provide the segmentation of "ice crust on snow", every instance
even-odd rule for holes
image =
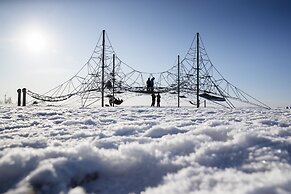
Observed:
[[[291,193],[291,110],[277,109],[270,110],[254,109],[238,109],[234,110],[206,108],[202,109],[188,108],[178,108],[114,107],[85,109],[57,107],[0,107],[0,193],[42,193],[46,194],[59,193],[146,193],[193,193],[269,194],[284,194]]]

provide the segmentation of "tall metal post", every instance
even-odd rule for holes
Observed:
[[[101,106],[104,107],[104,76],[105,60],[105,30],[103,30],[103,34],[102,49],[102,68],[101,83]]]
[[[180,107],[180,57],[178,54],[178,82],[177,86],[178,100],[178,107]]]
[[[113,54],[113,69],[112,74],[113,80],[112,78],[113,85],[112,83],[113,89],[112,95],[114,100],[115,100],[115,54]],[[113,102],[113,106],[114,108],[114,104]]]
[[[196,48],[196,63],[197,75],[197,79],[196,77],[197,81],[197,85],[196,90],[197,88],[196,96],[197,94],[197,101],[196,99],[197,103],[197,107],[198,109],[200,104],[199,95],[199,84],[200,86],[199,79],[199,69],[200,71],[199,66],[199,56],[200,58],[199,53],[199,33],[197,33],[197,38],[196,36],[197,41]]]

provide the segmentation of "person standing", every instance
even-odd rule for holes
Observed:
[[[151,89],[151,81],[149,77],[146,83],[147,85],[147,91],[150,91]]]
[[[160,103],[161,97],[159,93],[158,93],[156,97],[157,97],[157,107],[160,107]]]
[[[155,103],[156,97],[154,93],[152,93],[151,97],[152,95],[152,102],[151,107],[154,107],[155,105]]]
[[[155,78],[153,76],[150,81],[151,81],[151,91],[154,91],[154,82]]]

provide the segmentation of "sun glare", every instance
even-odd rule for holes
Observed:
[[[24,48],[29,52],[33,54],[40,54],[44,52],[48,49],[48,38],[44,32],[38,29],[28,29],[23,35],[22,41],[23,43]]]

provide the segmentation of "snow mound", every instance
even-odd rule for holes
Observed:
[[[164,108],[121,108],[111,107],[95,109],[82,109],[51,107],[27,107],[23,108],[9,107],[0,107],[0,193],[18,194],[33,193],[47,194],[58,193],[80,194],[89,193],[169,193],[196,193],[263,194],[267,193],[286,194],[291,192],[291,111],[279,109],[273,110],[249,109],[227,110],[222,109]]]
[[[155,127],[150,129],[145,133],[146,138],[147,137],[158,138],[160,138],[166,135],[172,135],[176,134],[181,133],[183,132],[178,129],[174,127],[163,128],[161,127]]]

